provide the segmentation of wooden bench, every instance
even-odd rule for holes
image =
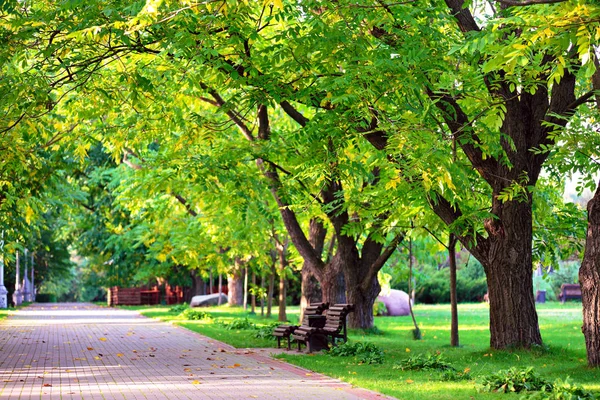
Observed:
[[[286,337],[287,341],[287,349],[291,351],[291,340],[290,336],[301,326],[309,327],[311,323],[310,321],[311,317],[316,316],[321,316],[325,310],[327,310],[329,306],[329,303],[313,303],[306,307],[304,311],[304,315],[303,320],[300,326],[296,325],[280,325],[273,331],[273,335],[277,338],[277,347],[280,348],[281,346],[281,339]]]
[[[562,304],[563,303],[568,299],[581,299],[581,288],[579,284],[562,284],[561,287],[559,297],[560,300]]]
[[[303,342],[307,348],[308,353],[328,348],[329,341],[333,346],[337,345],[337,339],[341,339],[347,343],[347,329],[346,318],[348,314],[354,310],[354,305],[350,304],[336,304],[328,309],[325,315],[326,316],[325,325],[322,327],[313,327],[303,326],[299,327],[292,333],[292,337],[298,342],[298,351],[301,351],[301,346]]]

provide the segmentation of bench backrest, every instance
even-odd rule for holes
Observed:
[[[580,295],[581,293],[581,288],[579,284],[565,284],[561,285],[561,292],[567,295]]]
[[[329,307],[329,303],[313,303],[306,307],[304,311],[304,316],[301,325],[305,326],[309,326],[308,317],[311,315],[322,315],[324,311],[328,309]]]
[[[336,304],[328,309],[326,315],[326,320],[324,328],[325,330],[339,332],[345,328],[346,322],[346,318],[349,313],[354,310],[354,306],[349,304]]]

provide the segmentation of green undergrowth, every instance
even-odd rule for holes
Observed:
[[[589,391],[600,400],[600,369],[587,369],[584,339],[581,333],[581,303],[548,303],[537,306],[544,345],[529,350],[515,349],[496,351],[489,348],[488,304],[463,304],[459,306],[460,348],[450,348],[450,309],[448,305],[418,305],[413,308],[423,334],[422,340],[412,340],[413,325],[410,317],[375,317],[376,329],[367,332],[349,330],[349,343],[355,347],[338,350],[338,354],[298,354],[295,350],[276,356],[290,363],[346,381],[356,386],[374,390],[401,399],[519,399],[536,398],[570,399],[587,398]],[[276,317],[268,319],[246,313],[240,308],[221,306],[204,309],[212,318],[195,321],[182,320],[178,314],[169,312],[170,307],[141,308],[144,315],[169,321],[239,348],[254,347],[275,347],[276,342],[269,337],[255,337],[261,328],[267,333],[276,322]],[[483,390],[487,378],[489,382],[513,379],[506,370],[519,374],[530,369],[536,373],[534,378],[548,384],[543,391],[502,391],[488,384],[490,391]],[[296,323],[298,317],[298,307],[290,307],[289,318]],[[382,350],[383,356],[379,357],[376,349]],[[378,361],[369,363],[369,357]],[[227,329],[228,324],[236,328]]]

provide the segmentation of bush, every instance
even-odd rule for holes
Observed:
[[[169,311],[170,312],[179,314],[183,312],[189,308],[187,304],[185,303],[181,304],[178,304],[171,307]]]
[[[559,379],[554,382],[550,391],[539,392],[535,393],[528,397],[528,399],[537,400],[575,400],[594,399],[596,398],[591,392],[587,391],[581,387],[575,385],[568,382],[568,378],[563,381]]]
[[[356,342],[352,343],[347,343],[331,348],[329,352],[330,356],[347,357],[354,356],[360,364],[382,364],[384,361],[384,352],[373,343]]]
[[[450,300],[449,269],[445,269],[438,271],[420,283],[416,289],[415,297],[416,301],[427,304],[448,303]],[[482,300],[487,290],[487,285],[485,277],[473,279],[463,273],[459,269],[457,280],[457,297],[459,302],[477,302]]]
[[[480,391],[493,392],[501,392],[505,393],[514,392],[518,393],[522,391],[540,391],[545,392],[553,390],[553,384],[549,381],[541,377],[534,372],[532,367],[521,369],[514,367],[507,370],[503,370],[481,377],[478,388]]]
[[[280,323],[279,322],[275,322],[268,325],[264,325],[259,327],[255,326],[256,331],[254,335],[257,338],[270,338],[274,340],[277,338],[273,335],[273,331],[276,327],[280,325]]]
[[[383,302],[379,301],[376,301],[373,306],[373,315],[375,316],[379,316],[388,315],[388,311],[386,306]]]
[[[35,297],[36,302],[41,303],[56,303],[57,301],[57,297],[55,294],[43,293],[38,293],[40,294],[36,294],[36,299]]]
[[[420,354],[410,357],[393,366],[393,369],[410,370],[436,370],[441,371],[456,370],[446,361],[441,353],[436,353],[426,355]]]
[[[212,317],[210,314],[205,311],[195,309],[191,308],[186,308],[184,311],[179,314],[179,316],[185,319],[190,320],[198,320],[211,319]]]
[[[222,326],[227,330],[245,330],[252,329],[256,328],[256,325],[248,320],[247,316],[246,318],[240,319],[240,318],[232,320],[231,322],[227,323],[221,323]]]

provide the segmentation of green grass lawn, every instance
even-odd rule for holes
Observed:
[[[349,343],[371,342],[385,351],[385,360],[383,364],[360,364],[352,357],[335,357],[325,354],[301,355],[293,351],[279,356],[289,362],[348,382],[357,386],[375,390],[402,399],[465,399],[520,398],[523,394],[478,393],[475,384],[481,376],[513,367],[525,368],[531,366],[536,373],[549,380],[569,378],[571,382],[590,390],[600,397],[600,370],[587,369],[584,339],[580,329],[582,320],[580,303],[549,303],[538,306],[539,321],[545,347],[531,351],[498,351],[489,349],[488,304],[465,304],[459,306],[460,348],[449,347],[450,305],[417,305],[414,310],[423,335],[423,340],[417,341],[412,339],[412,322],[410,317],[376,317],[375,323],[381,334],[365,335],[358,331],[349,331]],[[246,318],[243,310],[223,306],[205,309],[213,319],[197,321],[187,321],[178,318],[176,313],[169,312],[170,307],[139,308],[145,315],[176,323],[187,328],[238,347],[275,347],[275,342],[270,339],[253,337],[257,331],[253,329],[225,329],[225,325],[214,322],[219,321],[226,323]],[[447,382],[441,380],[441,371],[404,371],[392,367],[411,356],[441,352],[446,361],[459,371],[470,370],[471,380]],[[267,319],[254,315],[247,315],[248,321],[258,326],[273,324],[276,318]],[[298,307],[290,307],[288,315],[289,320],[296,321],[298,317]]]
[[[1,320],[7,317],[9,313],[9,310],[7,309],[0,309],[0,320]]]

